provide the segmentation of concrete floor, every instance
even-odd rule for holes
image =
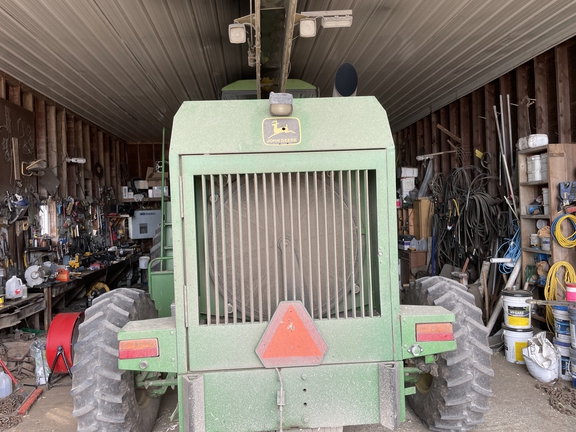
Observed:
[[[496,375],[492,385],[494,394],[490,404],[491,408],[485,417],[485,423],[477,428],[478,432],[489,431],[523,432],[540,431],[567,432],[576,430],[576,418],[558,412],[548,405],[548,396],[542,391],[535,388],[536,380],[531,377],[524,366],[511,364],[505,360],[504,352],[493,355],[493,367]],[[76,423],[72,415],[72,399],[70,395],[70,379],[66,377],[58,383],[58,386],[43,394],[18,426],[8,431],[15,432],[76,432]],[[154,432],[178,431],[178,423],[168,421],[176,402],[175,392],[164,395]],[[418,419],[410,408],[407,413],[407,420],[399,430],[403,432],[416,432],[429,430]],[[375,425],[361,427],[357,426],[344,428],[344,432],[384,432],[388,429]]]

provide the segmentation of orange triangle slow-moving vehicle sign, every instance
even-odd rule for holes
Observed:
[[[256,353],[266,368],[317,365],[321,363],[327,347],[325,342],[301,301],[285,301],[280,303],[262,337],[256,349]]]

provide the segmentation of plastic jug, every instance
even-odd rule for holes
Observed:
[[[21,298],[23,294],[23,285],[22,280],[15,276],[11,276],[13,277],[6,282],[6,299],[14,299]]]
[[[0,373],[0,399],[10,395],[12,392],[12,382],[9,376],[2,371]]]

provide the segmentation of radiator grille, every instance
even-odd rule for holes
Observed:
[[[197,219],[201,273],[199,286],[205,288],[205,293],[199,293],[208,319],[199,319],[201,324],[229,324],[268,321],[274,312],[278,303],[284,300],[300,300],[314,319],[341,319],[374,316],[373,287],[376,283],[371,258],[372,243],[375,239],[375,219],[371,213],[375,208],[375,193],[371,189],[373,172],[365,170],[301,173],[203,175],[194,178],[197,192]]]

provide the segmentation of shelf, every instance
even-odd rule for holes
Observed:
[[[535,253],[548,255],[552,255],[551,251],[549,251],[533,248],[527,247],[523,247],[520,249],[524,252]]]
[[[547,180],[540,180],[538,181],[532,181],[520,182],[519,186],[537,186],[549,184]]]
[[[523,219],[532,219],[536,220],[541,219],[550,219],[550,215],[548,214],[546,215],[521,215],[520,218]]]

